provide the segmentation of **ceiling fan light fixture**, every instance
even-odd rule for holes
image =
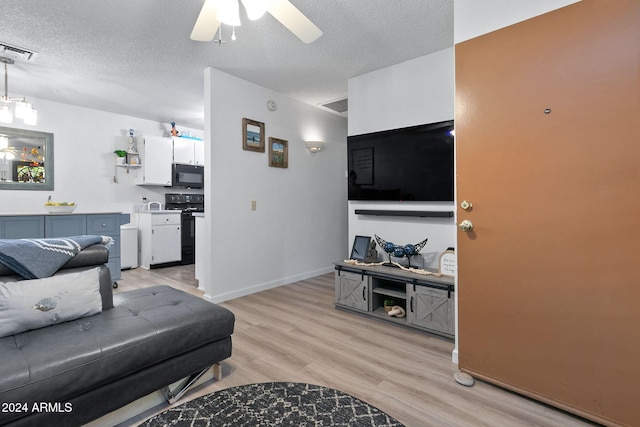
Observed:
[[[219,0],[218,6],[217,19],[221,22],[228,25],[233,26],[241,26],[239,11],[239,5],[238,0]]]
[[[266,11],[270,14],[304,43],[310,43],[322,36],[322,31],[308,18],[288,0],[241,0],[249,19],[254,20],[259,19]],[[240,6],[239,0],[205,0],[190,37],[194,41],[213,41],[217,43],[225,42],[221,38],[213,40],[222,23],[234,27],[241,25],[239,10]]]
[[[241,0],[245,8],[247,15],[250,20],[256,20],[262,17],[265,13],[267,9],[268,5],[268,0]]]

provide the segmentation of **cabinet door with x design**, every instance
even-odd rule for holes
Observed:
[[[367,312],[369,309],[369,299],[368,295],[369,289],[369,276],[364,275],[359,273],[355,273],[343,271],[335,271],[336,295],[336,304]]]
[[[416,286],[407,284],[407,294],[409,307],[407,311],[407,322],[417,326],[451,335],[454,335],[454,314],[453,293],[444,290],[422,286]]]

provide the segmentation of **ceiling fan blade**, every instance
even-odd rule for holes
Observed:
[[[216,0],[205,0],[205,1],[191,33],[190,38],[195,41],[212,41],[220,25],[220,22],[217,18],[217,13],[218,9]]]
[[[310,43],[316,40],[322,35],[322,31],[298,9],[287,0],[270,0],[267,11],[302,41],[305,43]]]

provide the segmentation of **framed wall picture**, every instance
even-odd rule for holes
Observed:
[[[288,168],[288,141],[276,138],[270,137],[269,140],[269,166],[283,168]]]
[[[443,252],[440,256],[439,263],[439,273],[445,276],[455,277],[457,268],[456,261],[456,253],[452,250],[448,250]]]
[[[358,260],[359,261],[364,261],[367,257],[369,249],[371,238],[370,236],[361,236],[357,235],[355,237],[351,252],[350,259]]]
[[[265,127],[264,123],[253,120],[244,117],[242,121],[243,131],[243,149],[248,151],[265,152]]]

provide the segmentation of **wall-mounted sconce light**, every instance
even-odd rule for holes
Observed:
[[[310,152],[315,153],[321,151],[324,146],[324,142],[320,141],[305,141],[305,144],[307,148]]]

